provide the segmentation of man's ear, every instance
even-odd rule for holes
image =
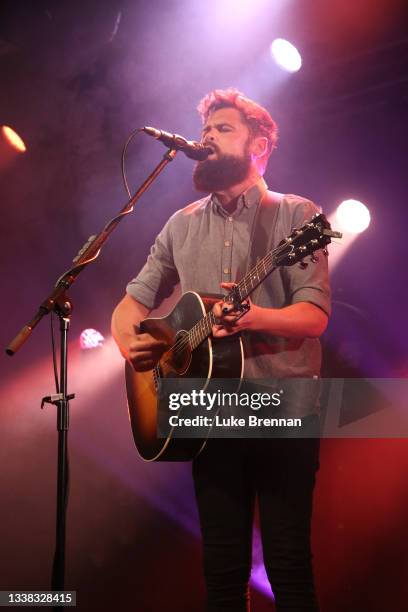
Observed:
[[[268,139],[265,137],[259,136],[254,138],[253,139],[251,145],[251,151],[256,158],[259,159],[263,157],[267,154],[268,150]]]

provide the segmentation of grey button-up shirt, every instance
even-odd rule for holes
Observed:
[[[180,283],[182,292],[192,290],[206,294],[222,294],[219,283],[239,281],[246,272],[253,226],[257,208],[267,187],[262,179],[240,196],[236,209],[233,213],[228,213],[214,195],[210,195],[178,211],[171,217],[157,237],[146,263],[136,278],[128,284],[126,292],[150,309],[157,307],[163,299],[170,294],[175,284]],[[244,332],[245,360],[245,378],[311,377],[319,374],[321,362],[320,340],[311,338],[297,339],[280,338],[267,334]],[[280,308],[298,302],[310,302],[330,314],[330,297],[326,258],[320,255],[318,264],[311,264],[304,270],[297,264],[290,267],[279,268],[265,280],[258,302],[263,307]],[[276,245],[290,234],[293,228],[301,226],[319,211],[313,203],[298,196],[275,194],[280,196],[280,205],[272,245]]]

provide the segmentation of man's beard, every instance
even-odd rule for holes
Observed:
[[[248,177],[251,166],[251,158],[247,147],[245,147],[244,155],[241,157],[230,155],[222,155],[213,160],[208,159],[197,163],[194,168],[193,175],[193,180],[195,188],[199,191],[208,192],[217,192],[225,190],[244,181]]]

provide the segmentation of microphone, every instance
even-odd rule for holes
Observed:
[[[190,141],[179,135],[156,129],[152,127],[147,126],[142,128],[143,131],[149,135],[163,142],[166,147],[181,151],[188,157],[195,160],[202,161],[206,159],[214,150],[195,141]]]

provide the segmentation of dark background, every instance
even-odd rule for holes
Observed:
[[[408,372],[406,317],[408,299],[405,268],[408,33],[405,28],[406,10],[403,0],[239,2],[217,1],[41,1],[2,3],[0,18],[0,124],[11,125],[24,139],[28,152],[11,158],[4,142],[0,146],[2,346],[7,344],[33,313],[89,235],[100,230],[127,200],[120,177],[120,153],[126,137],[136,126],[151,125],[197,139],[201,127],[194,107],[207,91],[234,85],[267,107],[281,128],[279,144],[265,177],[273,190],[300,194],[315,200],[329,215],[344,198],[361,199],[370,209],[372,224],[345,252],[332,274],[333,317],[324,338],[327,373],[345,372],[376,377],[406,377]],[[81,329],[94,326],[108,338],[110,315],[127,282],[139,270],[158,231],[171,213],[196,197],[191,186],[192,162],[180,154],[111,238],[98,262],[85,271],[70,292],[75,306],[71,335],[70,390],[78,395],[71,405],[71,484],[68,531],[67,588],[77,589],[82,609],[201,610],[203,594],[197,522],[188,465],[148,465],[141,462],[134,451],[127,420],[121,361],[110,341],[97,353],[82,354],[76,346]],[[406,440],[324,440],[315,508],[315,559],[323,610],[405,610],[407,561],[402,547],[407,538]],[[52,391],[48,320],[44,320],[18,355],[1,358],[1,429],[0,588],[48,588],[54,535],[54,494],[56,437],[54,407],[39,411],[40,397]],[[161,145],[139,135],[129,148],[128,167],[130,183],[135,188],[164,151]],[[287,38],[296,44],[303,56],[303,70],[289,76],[271,63],[268,48],[274,37]],[[254,590],[258,610],[271,609],[268,597]]]

